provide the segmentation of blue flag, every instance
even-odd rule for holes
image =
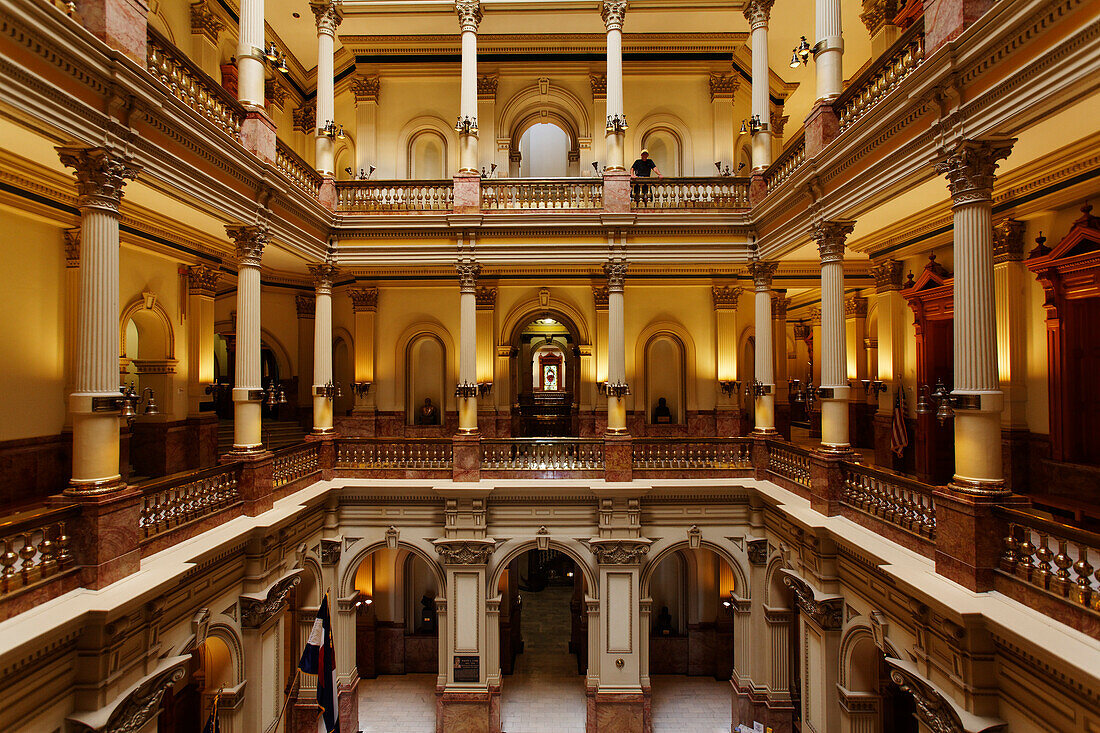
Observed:
[[[218,718],[218,703],[220,695],[220,690],[219,693],[215,695],[211,712],[207,721],[203,729],[203,733],[220,733],[220,728]]]
[[[326,595],[322,600],[298,667],[302,672],[317,675],[317,702],[321,708],[327,733],[339,733],[339,727],[335,657],[330,618]]]

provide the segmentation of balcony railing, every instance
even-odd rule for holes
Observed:
[[[805,161],[806,148],[805,144],[804,131],[800,131],[796,137],[792,138],[780,155],[765,172],[764,177],[768,192],[777,188],[799,168]]]
[[[751,456],[752,440],[747,438],[695,438],[683,439],[677,438],[659,439],[646,438],[633,440],[633,470],[679,471],[684,470],[746,470],[752,468]]]
[[[886,96],[924,60],[924,46],[923,17],[908,28],[904,34],[873,65],[852,81],[834,103],[839,119],[838,131],[842,132],[871,109]]]
[[[36,585],[75,566],[71,535],[72,526],[79,513],[79,508],[74,505],[40,511],[28,512],[0,524],[0,596],[4,596]]]
[[[147,41],[147,70],[169,89],[171,94],[234,138],[239,139],[241,126],[244,115],[243,109],[235,98],[157,32],[149,27]]]
[[[852,508],[924,538],[934,540],[936,535],[936,510],[931,486],[893,473],[858,464],[846,462],[842,464],[843,490],[843,503]]]
[[[316,170],[293,151],[281,140],[277,140],[276,153],[276,167],[289,179],[307,193],[315,197],[319,194],[321,182],[321,177]]]
[[[740,177],[654,178],[652,182],[636,179],[632,185],[632,206],[636,209],[708,209],[725,210],[749,208],[749,179]]]
[[[601,209],[603,205],[603,179],[591,178],[559,179],[533,179],[482,179],[480,188],[481,210],[586,210]]]
[[[520,438],[516,439],[482,441],[482,469],[493,471],[602,471],[604,467],[603,441],[598,439],[556,438]]]
[[[343,438],[337,440],[335,462],[336,469],[387,471],[452,471],[452,444],[450,439],[361,438]]]
[[[773,441],[769,442],[768,460],[768,472],[778,477],[785,479],[805,488],[810,488],[810,460],[809,451],[793,445]]]
[[[274,452],[273,467],[273,489],[280,489],[301,479],[312,476],[320,471],[320,444],[316,442],[308,442],[288,447]]]
[[[449,180],[430,180],[413,181],[342,181],[337,183],[337,211],[350,213],[367,212],[395,213],[424,212],[444,212],[453,210],[453,182]]]
[[[230,463],[196,471],[183,472],[141,485],[142,499],[139,523],[143,538],[149,539],[195,521],[218,513],[240,502],[239,479],[240,463]]]

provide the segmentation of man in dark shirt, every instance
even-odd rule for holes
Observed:
[[[649,178],[652,172],[656,173],[658,177],[663,177],[657,168],[655,162],[650,159],[648,149],[643,149],[640,154],[640,158],[632,164],[631,171],[633,177],[642,177]],[[634,186],[636,201],[641,202],[648,201],[649,188],[647,184],[646,185]]]

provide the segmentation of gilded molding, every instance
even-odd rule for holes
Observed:
[[[715,310],[734,310],[737,308],[739,299],[743,291],[743,287],[725,285],[723,286],[712,286],[712,297]]]
[[[356,102],[371,102],[378,103],[380,94],[380,77],[376,75],[367,75],[363,76],[359,76],[352,80],[350,87]]]
[[[589,539],[589,546],[598,564],[610,564],[623,565],[640,563],[649,552],[650,540],[638,538],[608,539]]]
[[[289,95],[287,90],[276,78],[265,80],[265,100],[273,106],[281,110],[284,108],[285,102]]]
[[[768,540],[765,538],[756,538],[754,539],[746,539],[746,546],[748,558],[750,565],[759,566],[766,566],[769,553]]]
[[[594,287],[592,288],[594,303],[597,310],[607,309],[609,302],[609,288],[605,284],[604,286]]]
[[[293,129],[308,135],[314,135],[316,131],[316,109],[315,105],[304,105],[299,107],[292,112],[293,124]]]
[[[803,579],[791,571],[784,568],[783,573],[783,583],[792,590],[800,609],[811,620],[824,631],[839,631],[843,625],[843,598],[837,596],[819,597],[814,589]]]
[[[260,267],[263,250],[269,240],[269,228],[265,225],[230,226],[226,225],[227,236],[235,243],[238,266]]]
[[[619,256],[610,258],[604,265],[604,272],[607,279],[607,285],[609,292],[622,292],[624,286],[626,273],[628,268],[628,264],[625,258]]]
[[[831,221],[817,221],[811,232],[811,236],[817,243],[822,265],[823,264],[843,261],[846,237],[854,230],[854,222],[841,220]]]
[[[589,77],[591,92],[594,100],[606,100],[606,74],[591,73]]]
[[[319,264],[306,266],[313,279],[315,286],[318,290],[330,290],[335,279],[339,273],[339,269],[335,263],[330,261]]]
[[[320,543],[320,550],[319,555],[322,566],[336,565],[340,560],[342,548],[342,539],[321,538]]]
[[[495,548],[495,541],[486,539],[441,539],[435,541],[435,549],[446,564],[469,565],[483,565],[487,563]]]
[[[844,303],[845,309],[845,314],[846,318],[866,318],[868,311],[868,299],[859,295],[854,295],[845,299]]]
[[[859,17],[867,29],[869,34],[873,36],[887,24],[891,24],[894,17],[899,13],[899,0],[863,0],[863,11]]]
[[[66,258],[66,267],[71,268],[78,268],[80,264],[81,229],[78,227],[65,229],[64,234]]]
[[[200,264],[187,267],[187,273],[188,289],[191,294],[213,297],[216,293],[216,289],[221,277],[220,269],[216,267]]]
[[[495,101],[497,93],[499,79],[498,75],[482,75],[477,77],[477,95],[479,101]]]
[[[718,99],[727,99],[732,100],[740,84],[740,77],[734,74],[710,73],[709,80],[710,98],[712,102]]]
[[[758,290],[770,288],[778,266],[778,262],[770,261],[753,260],[749,264],[749,270],[750,274],[753,279],[755,288]]]
[[[476,288],[475,295],[476,308],[479,310],[492,310],[495,308],[497,296],[497,288],[493,287],[484,286]]]
[[[130,156],[103,148],[56,147],[62,166],[73,168],[77,181],[79,207],[93,207],[107,210],[117,213],[126,181],[135,179],[141,170],[141,166],[134,164]]]
[[[352,299],[353,312],[373,312],[377,310],[379,292],[378,288],[372,287],[363,287],[361,288],[351,288],[347,290],[347,295]]]
[[[1015,138],[992,138],[984,140],[963,140],[956,144],[954,149],[942,152],[940,158],[934,165],[934,169],[937,174],[946,176],[954,205],[984,201],[992,201],[992,192],[998,161],[1007,158],[1015,142]]]
[[[481,268],[477,261],[472,259],[462,259],[455,263],[455,269],[458,275],[460,287],[460,291],[464,293],[474,293],[476,296],[476,284]]]

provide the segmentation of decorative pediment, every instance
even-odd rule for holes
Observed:
[[[914,278],[914,274],[910,272],[902,290],[902,295],[908,299],[919,293],[943,286],[951,286],[953,282],[952,274],[936,261],[936,254],[932,252],[929,256],[929,261],[925,266],[920,275]]]
[[[999,719],[974,715],[961,707],[949,696],[929,680],[921,675],[914,663],[886,656],[885,660],[890,669],[891,681],[913,696],[916,708],[916,716],[924,726],[933,733],[992,733],[1007,730],[1007,723]]]
[[[1100,218],[1092,215],[1092,206],[1087,204],[1081,208],[1082,216],[1075,220],[1066,236],[1050,249],[1041,245],[1031,252],[1027,263],[1029,268],[1036,271],[1061,264],[1059,261],[1091,255],[1093,257],[1084,257],[1091,265],[1094,258],[1100,261]]]
[[[818,591],[795,572],[787,568],[782,568],[783,580],[784,585],[791,588],[802,612],[823,630],[828,631],[841,629],[843,625],[843,600],[841,596],[824,594]]]
[[[291,590],[300,583],[300,576],[303,570],[299,568],[291,571],[278,580],[261,593],[242,594],[239,598],[241,607],[241,625],[246,628],[259,628],[281,611]]]
[[[154,671],[128,688],[112,702],[96,711],[74,713],[67,718],[79,733],[130,733],[143,730],[159,711],[162,698],[167,689],[183,679],[187,673],[187,666],[191,659],[190,654],[164,659]]]

